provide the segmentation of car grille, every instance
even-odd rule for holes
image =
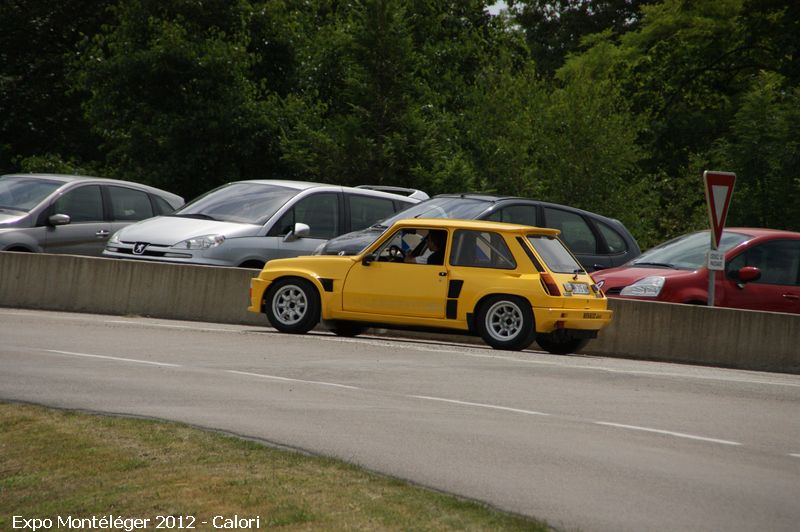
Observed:
[[[139,254],[134,254],[132,248],[116,248],[115,250],[117,253],[130,255],[135,256],[165,257],[168,254],[165,252],[157,251],[153,251],[146,249],[143,253]]]

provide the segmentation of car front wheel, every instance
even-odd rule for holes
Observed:
[[[317,325],[320,319],[320,302],[319,295],[315,287],[307,280],[292,278],[286,278],[277,281],[271,285],[267,292],[265,312],[272,326],[282,333],[306,333]]]
[[[520,350],[527,348],[533,341],[536,335],[533,313],[529,303],[525,300],[515,296],[498,295],[489,297],[481,306],[477,318],[477,328],[480,335],[487,344],[495,349]]]

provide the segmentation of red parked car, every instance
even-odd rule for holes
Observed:
[[[725,256],[725,271],[717,272],[715,284],[715,306],[778,312],[800,313],[800,233],[779,230],[746,228],[728,228],[723,233],[719,249]],[[593,278],[608,296],[634,299],[706,305],[708,300],[708,274],[706,254],[709,249],[710,235],[708,230],[684,235],[657,246],[622,266],[592,273]]]

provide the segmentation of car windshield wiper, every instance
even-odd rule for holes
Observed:
[[[209,220],[218,221],[217,219],[209,215],[201,213],[188,213],[184,214],[183,213],[179,214],[172,214],[171,216],[177,217],[190,218]]]
[[[650,266],[654,266],[675,269],[676,267],[674,264],[658,262],[650,262],[644,261],[640,262],[634,261],[633,264],[635,266],[644,266],[642,265]]]

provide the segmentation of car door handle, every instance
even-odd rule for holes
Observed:
[[[800,295],[790,294],[783,294],[783,297],[787,299],[794,300],[800,300]]]
[[[441,277],[445,277],[447,276],[447,272],[439,272],[439,276]]]
[[[96,232],[96,236],[99,237],[105,237],[109,236],[110,232],[111,231],[105,230],[100,230]]]

